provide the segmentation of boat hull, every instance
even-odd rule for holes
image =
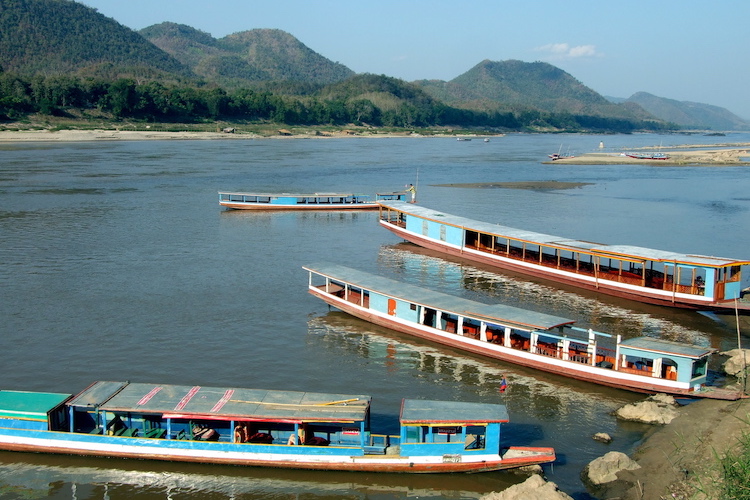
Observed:
[[[445,332],[426,326],[404,321],[374,310],[365,308],[324,292],[315,287],[310,287],[309,292],[334,307],[363,320],[386,328],[479,355],[574,379],[625,390],[650,394],[663,393],[681,396],[731,400],[737,400],[740,396],[737,392],[718,389],[695,392],[688,385],[669,380],[626,373],[605,368],[548,357],[454,334]]]
[[[422,247],[459,258],[473,261],[550,281],[630,300],[657,305],[695,310],[733,311],[737,309],[744,312],[750,312],[750,305],[746,302],[735,303],[735,301],[719,302],[696,299],[684,294],[677,294],[667,291],[652,289],[630,284],[597,279],[596,277],[587,276],[496,255],[465,247],[461,248],[415,234],[397,225],[381,220],[382,226],[403,239]]]
[[[303,205],[297,204],[291,205],[281,204],[259,203],[225,202],[220,202],[220,206],[234,210],[251,210],[274,211],[329,211],[352,210],[377,210],[380,205],[376,203],[340,204],[315,204]]]
[[[328,447],[305,447],[312,452],[290,453],[288,446],[275,445],[215,443],[145,439],[126,437],[93,436],[47,431],[27,431],[15,429],[0,429],[0,450],[9,451],[119,458],[185,462],[244,466],[333,471],[380,472],[407,473],[444,473],[493,471],[551,462],[555,460],[554,450],[550,448],[514,447],[503,450],[503,455],[491,454],[455,457],[446,460],[443,456],[418,457],[405,457],[389,455],[352,455],[330,454]]]

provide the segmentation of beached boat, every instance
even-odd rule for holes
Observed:
[[[378,193],[374,202],[367,195],[332,193],[296,194],[284,193],[253,193],[219,192],[219,204],[229,209],[244,210],[347,210],[351,209],[360,210],[376,210],[379,206],[379,201],[406,201],[406,192]]]
[[[573,320],[499,304],[489,305],[448,295],[335,264],[324,263],[303,266],[309,272],[308,292],[334,307],[359,318],[381,326],[473,353],[568,377],[617,388],[646,393],[665,393],[682,396],[733,400],[742,397],[738,392],[707,386],[709,358],[715,349],[647,337],[627,339],[574,326]]]
[[[661,153],[629,153],[624,156],[636,159],[647,160],[666,160],[670,158],[668,155]]]
[[[609,245],[554,236],[473,220],[410,204],[395,202],[383,202],[380,211],[380,224],[400,237],[415,244],[457,257],[471,260],[548,280],[633,300],[666,306],[703,310],[750,311],[750,302],[743,295],[741,275],[742,267],[749,264],[750,260],[742,260],[671,252],[626,245]]]
[[[552,448],[501,446],[501,424],[509,420],[505,405],[483,403],[449,402],[405,399],[401,404],[400,435],[373,434],[370,430],[370,396],[357,395],[100,381],[93,384],[77,395],[0,390],[0,450],[254,466],[322,470],[423,473],[490,471],[555,461]]]

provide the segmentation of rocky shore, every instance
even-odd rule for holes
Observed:
[[[740,446],[742,437],[750,435],[750,397],[732,401],[709,399],[699,399],[684,405],[677,404],[673,396],[658,394],[619,408],[614,414],[620,419],[655,424],[631,457],[619,451],[611,451],[589,463],[580,475],[593,497],[604,500],[712,500],[721,497],[722,477],[719,459]],[[532,477],[503,491],[485,495],[481,500],[567,500],[571,497],[558,489],[555,483],[546,481],[540,476]],[[740,378],[743,372],[747,374],[747,362],[750,357],[750,350],[736,349],[721,353],[728,358],[722,366],[726,373]],[[598,433],[591,438],[606,442],[610,441],[609,435]],[[742,392],[743,387],[735,386],[736,391]]]

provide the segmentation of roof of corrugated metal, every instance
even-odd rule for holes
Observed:
[[[412,214],[418,217],[437,221],[466,229],[526,242],[557,248],[574,252],[585,252],[608,257],[630,260],[665,262],[674,262],[700,266],[719,267],[750,264],[750,260],[742,260],[719,257],[677,253],[629,245],[611,245],[571,239],[524,230],[496,224],[478,221],[403,202],[381,202],[381,206]]]
[[[546,330],[562,325],[574,323],[574,320],[500,304],[485,304],[418,287],[410,284],[375,275],[336,264],[324,263],[311,264],[302,267],[308,270],[341,282],[345,282],[357,287],[373,291],[409,302],[461,315],[467,317],[473,317],[490,323],[515,325],[521,327]]]
[[[252,419],[261,420],[349,422],[365,420],[371,396],[236,388],[226,388],[161,384],[106,382],[97,382],[72,400],[70,404],[76,406],[94,406],[106,411],[148,413],[177,417],[192,418]]]
[[[35,420],[46,420],[48,412],[54,409],[71,397],[70,394],[36,392],[16,391],[2,390],[0,393],[0,417],[9,418],[17,418]]]
[[[401,424],[420,424],[424,423],[437,424],[464,424],[498,422],[509,422],[507,409],[505,405],[485,403],[467,402],[439,401],[405,399],[402,406],[401,419]]]

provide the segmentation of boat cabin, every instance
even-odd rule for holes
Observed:
[[[484,355],[578,378],[614,386],[649,392],[684,393],[701,389],[707,382],[707,366],[709,357],[716,349],[646,337],[640,337],[624,340],[619,336],[577,327],[574,320],[500,304],[485,304],[441,293],[336,264],[317,263],[303,266],[309,273],[308,290],[333,306],[379,325]]]
[[[0,428],[79,434],[87,441],[100,437],[128,437],[164,441],[200,441],[221,444],[251,444],[289,447],[284,453],[309,453],[309,446],[324,447],[320,452],[329,455],[384,455],[388,447],[400,448],[404,455],[455,455],[458,462],[460,454],[498,453],[500,446],[500,424],[508,421],[507,408],[496,404],[413,400],[405,399],[402,403],[399,435],[370,434],[370,396],[248,389],[231,389],[195,386],[100,381],[93,384],[77,395],[10,391],[0,391]]]
[[[570,239],[472,220],[405,203],[394,202],[381,204],[380,219],[382,225],[412,242],[459,256],[549,279],[647,302],[684,307],[734,306],[734,300],[743,296],[741,270],[750,261],[663,251],[628,245],[610,245]]]
[[[262,194],[219,192],[219,204],[237,203],[240,204],[264,204],[272,208],[276,206],[296,206],[303,208],[306,206],[326,206],[347,205],[371,203],[368,195],[325,193],[301,194]]]

